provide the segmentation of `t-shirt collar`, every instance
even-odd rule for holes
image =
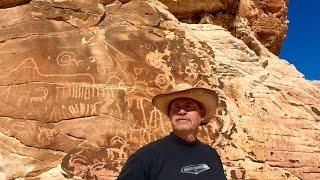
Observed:
[[[171,132],[169,136],[175,141],[180,144],[188,146],[194,146],[200,143],[201,142],[197,139],[194,141],[189,142],[191,141],[185,141],[187,140],[183,139],[176,135],[172,132]]]

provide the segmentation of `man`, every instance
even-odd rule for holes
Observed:
[[[188,84],[179,84],[177,87],[166,93],[155,96],[152,100],[153,105],[170,118],[173,131],[167,136],[149,144],[141,148],[137,152],[130,156],[119,175],[118,180],[225,180],[226,178],[224,174],[223,167],[219,156],[215,149],[207,145],[200,142],[197,137],[199,126],[207,124],[215,113],[218,102],[218,97],[215,91],[203,88],[194,88]]]

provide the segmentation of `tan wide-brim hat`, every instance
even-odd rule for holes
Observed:
[[[208,124],[210,121],[215,115],[218,104],[218,96],[216,92],[216,91],[209,89],[197,87],[193,87],[192,85],[185,83],[181,84],[178,84],[177,86],[165,93],[156,95],[152,100],[152,104],[156,107],[163,113],[167,116],[169,116],[169,106],[173,100],[180,98],[189,98],[193,99],[197,101],[205,107],[206,111],[205,117],[203,117],[203,120],[201,124],[202,125]]]

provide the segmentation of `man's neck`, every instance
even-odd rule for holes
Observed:
[[[173,133],[180,138],[186,140],[184,141],[192,142],[196,140],[197,139],[197,135],[198,131],[197,130],[195,131],[181,131],[173,130]]]

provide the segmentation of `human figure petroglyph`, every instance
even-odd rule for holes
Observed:
[[[145,83],[145,80],[143,80],[143,82],[142,81],[142,80],[140,79],[145,78],[149,76],[149,70],[146,68],[142,67],[138,67],[134,66],[133,71],[135,75],[135,82],[139,82]]]
[[[130,109],[134,103],[135,101],[136,107],[139,110],[141,110],[143,119],[143,125],[146,127],[148,123],[146,117],[144,109],[144,101],[151,103],[149,102],[151,102],[149,98],[145,97],[144,93],[137,91],[131,91],[127,93],[125,99],[128,104],[128,108]]]
[[[57,56],[56,60],[58,65],[61,66],[71,66],[73,64],[77,67],[79,67],[80,63],[84,61],[83,60],[79,60],[76,58],[76,54],[74,52],[68,51],[66,51],[61,53]]]
[[[119,151],[119,156],[120,160],[123,160],[127,158],[128,156],[127,152],[126,154],[126,149],[128,149],[130,145],[125,138],[120,137],[122,136],[115,135],[115,136],[111,138],[110,143],[111,146],[114,147],[118,147]]]
[[[199,65],[197,63],[193,62],[195,60],[190,61],[186,66],[185,69],[186,74],[188,74],[188,76],[191,76],[195,79],[197,79],[199,74]]]
[[[154,129],[158,128],[161,129],[162,133],[165,134],[167,132],[164,125],[164,119],[165,119],[162,115],[160,111],[154,107],[153,108],[153,109],[150,114],[149,127],[153,129]]]
[[[118,144],[122,145],[126,144],[126,140],[120,136],[116,135],[110,139],[110,145],[112,146],[116,146]]]
[[[126,154],[122,149],[116,148],[107,148],[108,156],[107,154],[108,159],[113,160],[119,159],[123,160],[128,158],[127,152]]]

